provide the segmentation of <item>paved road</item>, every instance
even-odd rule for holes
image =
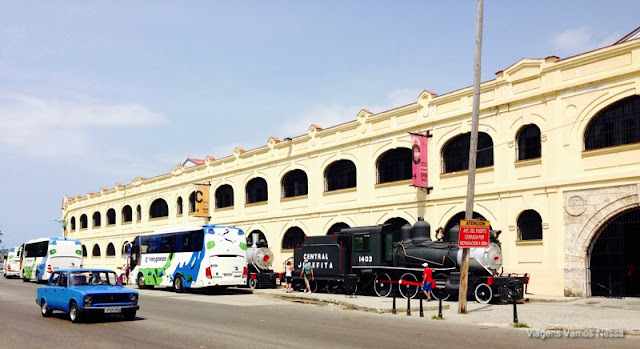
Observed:
[[[232,290],[219,294],[190,293],[178,294],[163,290],[142,290],[140,300],[141,309],[135,321],[129,322],[116,315],[92,319],[84,324],[71,324],[66,314],[55,312],[51,318],[42,318],[34,299],[37,285],[14,279],[10,280],[0,279],[0,312],[2,319],[0,330],[0,348],[137,348],[292,348],[296,347],[315,348],[421,348],[434,346],[452,348],[488,347],[495,348],[539,348],[542,344],[546,347],[578,348],[607,346],[607,348],[637,348],[640,338],[608,339],[533,339],[528,337],[526,330],[462,325],[436,321],[424,318],[385,314],[374,314],[333,306],[297,303],[273,298],[266,295],[251,294],[245,290]]]

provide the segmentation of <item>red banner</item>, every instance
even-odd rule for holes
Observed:
[[[411,133],[412,151],[412,185],[417,187],[428,188],[428,168],[427,145],[427,136],[418,134]]]

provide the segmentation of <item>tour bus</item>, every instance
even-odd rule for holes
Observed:
[[[8,249],[8,253],[5,260],[3,274],[5,278],[16,277],[20,277],[20,268],[22,245],[17,247]]]
[[[132,268],[130,281],[137,283],[139,288],[159,286],[172,287],[175,292],[183,292],[185,288],[241,286],[246,283],[247,270],[246,265],[246,237],[243,230],[237,227],[229,226],[203,225],[205,226],[186,226],[160,230],[150,233],[137,236],[132,243],[131,254],[129,264]]]
[[[35,281],[36,283],[47,281],[53,270],[68,268],[82,268],[82,246],[80,240],[58,237],[52,238],[44,238],[28,241],[22,247],[22,263],[20,275],[23,281]]]

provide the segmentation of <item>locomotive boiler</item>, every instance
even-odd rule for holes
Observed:
[[[458,228],[454,227],[448,234],[448,239],[440,238],[432,242],[429,223],[420,218],[414,226],[406,225],[401,228],[399,233],[390,225],[346,228],[337,233],[327,236],[307,237],[303,245],[294,251],[294,261],[297,268],[301,266],[302,260],[308,259],[314,267],[316,282],[312,287],[325,289],[329,292],[334,292],[349,279],[357,279],[357,289],[369,291],[379,296],[387,296],[396,291],[403,297],[415,297],[418,293],[423,271],[422,263],[427,262],[432,269],[438,291],[433,296],[445,298],[458,296],[462,250],[457,247]],[[489,247],[470,249],[469,278],[468,297],[474,297],[480,302],[507,300],[510,293],[507,285],[515,287],[520,299],[523,295],[523,285],[528,282],[527,276],[501,275],[502,263],[502,252],[498,238],[500,231],[491,230]],[[399,241],[394,241],[394,236],[399,237]]]
[[[247,284],[251,289],[262,288],[275,288],[279,275],[271,269],[273,263],[274,257],[265,240],[259,240],[259,233],[252,233],[251,245],[247,247],[246,254],[248,274],[247,280]]]

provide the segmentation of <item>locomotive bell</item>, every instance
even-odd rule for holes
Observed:
[[[418,217],[417,221],[413,227],[413,235],[412,240],[414,244],[418,244],[427,241],[431,241],[430,232],[430,225],[428,222],[424,221],[423,217]]]
[[[413,228],[410,224],[404,224],[400,229],[400,239],[402,243],[406,244],[411,243],[411,236]]]

